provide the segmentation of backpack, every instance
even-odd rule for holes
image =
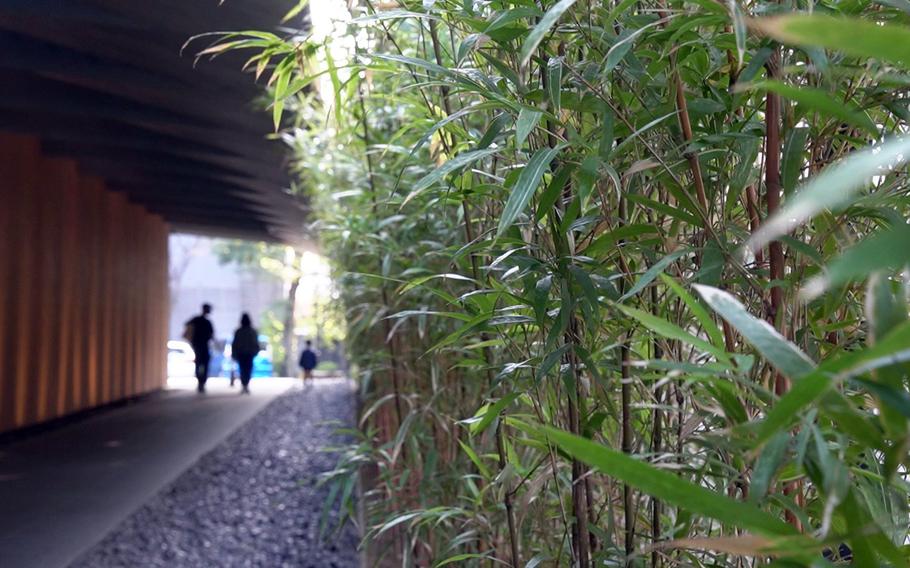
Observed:
[[[192,343],[194,334],[194,326],[191,320],[185,323],[182,338],[188,342]]]
[[[238,355],[249,355],[254,356],[261,350],[258,340],[258,335],[255,329],[251,328],[240,328],[235,332],[235,336],[232,348],[234,353]]]

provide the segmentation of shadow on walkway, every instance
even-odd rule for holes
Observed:
[[[200,396],[190,390],[174,388],[123,407],[113,408],[52,430],[0,445],[0,566],[7,568],[32,567],[53,568],[67,565],[197,460],[294,384],[293,379],[263,378],[252,381],[252,396],[242,396],[227,386],[227,380],[212,379],[208,395]]]

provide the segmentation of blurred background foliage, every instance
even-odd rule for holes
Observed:
[[[282,35],[253,31],[219,34],[201,57],[241,48],[251,56],[248,66],[270,90],[276,129],[292,148],[301,189],[309,196],[321,249],[331,258],[352,361],[364,401],[357,441],[330,475],[333,495],[353,511],[356,478],[366,464],[372,473],[362,529],[377,558],[405,565],[620,566],[746,566],[907,565],[910,325],[907,321],[908,208],[910,5],[902,0],[819,2],[612,1],[406,1],[352,2],[330,25]]]

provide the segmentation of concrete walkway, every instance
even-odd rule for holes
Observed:
[[[194,381],[185,381],[162,393],[128,406],[113,409],[52,431],[0,446],[0,568],[54,568],[65,566],[102,538],[115,526],[167,484],[293,384],[291,379],[264,378],[252,380],[250,397],[238,395],[239,387],[229,388],[226,379],[210,379],[207,395],[197,395],[192,389]]]

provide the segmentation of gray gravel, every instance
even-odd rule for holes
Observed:
[[[335,456],[320,449],[340,443],[336,428],[353,423],[354,394],[350,382],[328,379],[306,389],[291,391],[275,400],[132,515],[70,567],[76,568],[137,567],[285,567],[353,568],[359,565],[357,530],[349,523],[335,536],[320,538],[320,520],[328,488],[315,486],[320,473],[334,468]],[[338,521],[339,512],[331,511],[330,522]]]

